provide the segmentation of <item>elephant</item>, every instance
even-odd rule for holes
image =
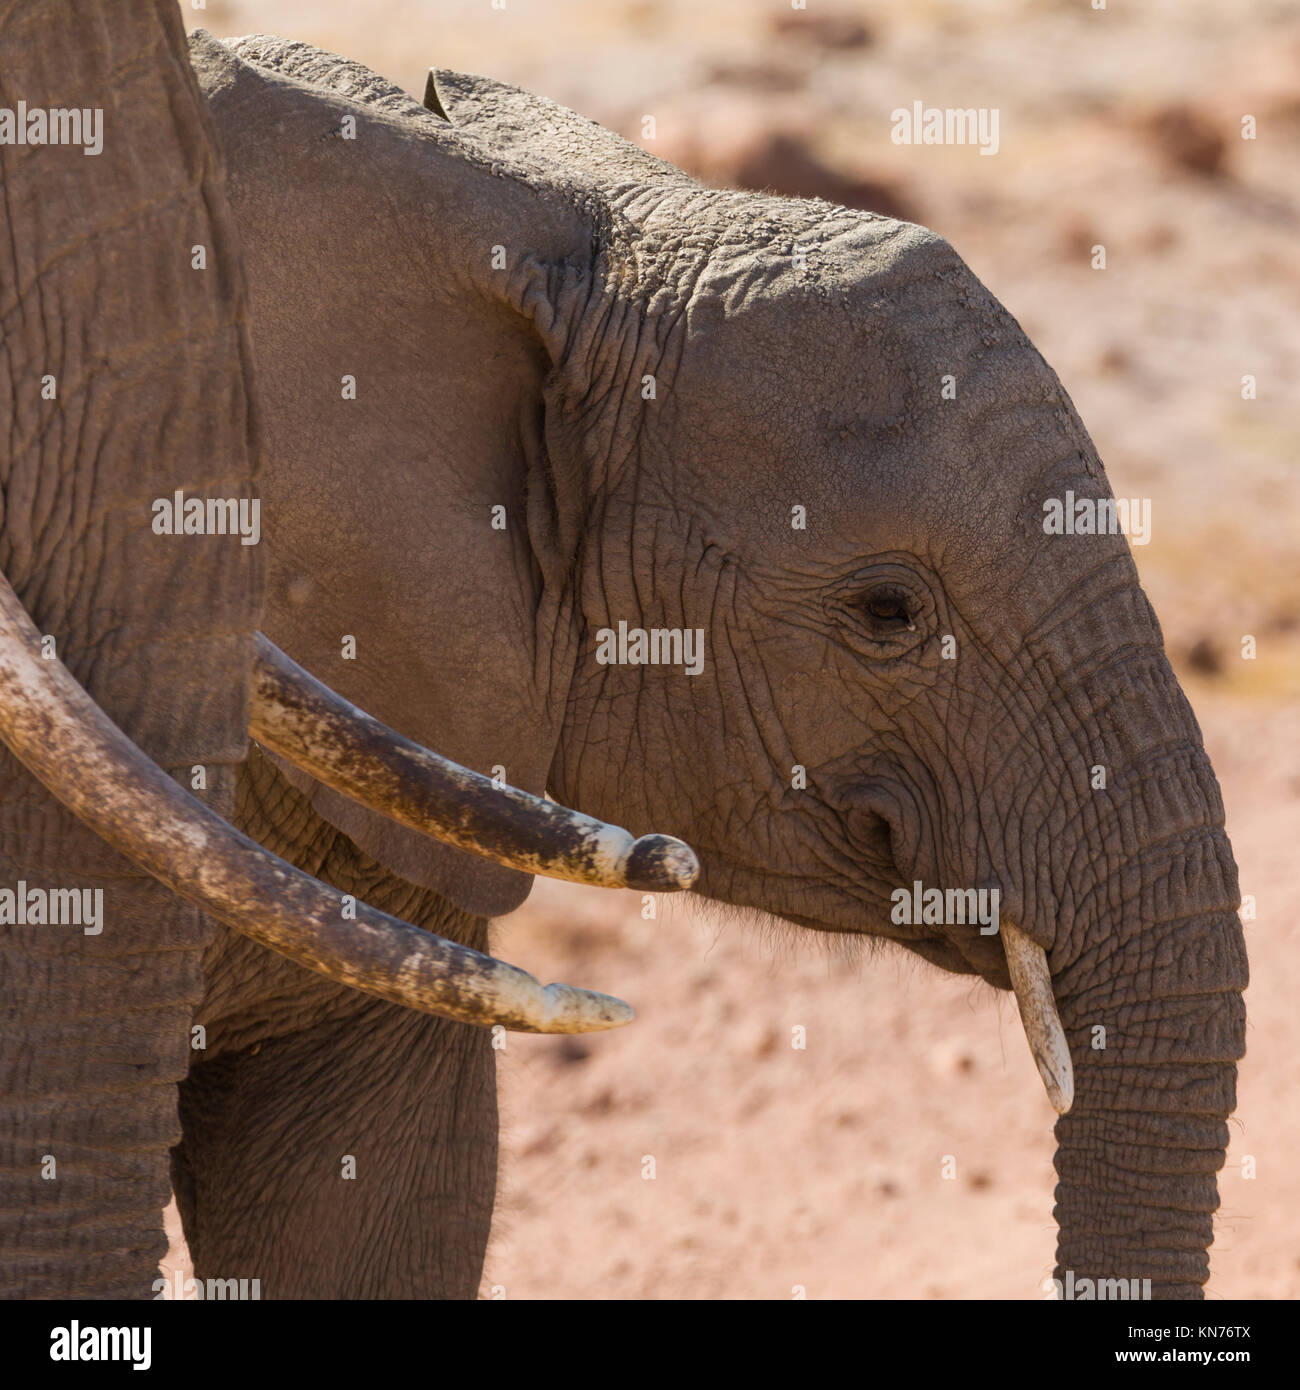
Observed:
[[[222,42],[198,31],[189,52],[214,127],[248,298],[265,526],[259,636],[250,637],[248,727],[226,834],[242,859],[214,885],[204,858],[220,832],[160,784],[57,670],[66,737],[98,729],[87,766],[141,789],[132,799],[86,798],[27,732],[23,759],[104,835],[214,917],[188,1022],[205,1037],[182,1076],[170,1175],[198,1276],[257,1279],[272,1297],[473,1297],[490,1231],[496,1174],[494,1051],[487,1025],[597,1029],[627,1022],[628,1010],[604,996],[537,983],[486,957],[490,921],[524,901],[532,872],[685,889],[816,932],[870,937],[1013,993],[1057,1120],[1056,1277],[1065,1295],[1122,1281],[1152,1298],[1202,1297],[1244,1029],[1245,951],[1220,791],[1135,568],[1099,457],[1061,384],[1015,322],[939,235],[917,225],[821,202],[710,188],[562,107],[491,80],[434,70],[422,105],[361,66],[304,44],[261,36]],[[1095,524],[1051,527],[1065,499]],[[168,671],[178,708],[188,672]],[[178,832],[148,838],[159,816]]]

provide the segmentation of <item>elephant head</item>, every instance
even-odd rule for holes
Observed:
[[[1155,1297],[1200,1295],[1244,1031],[1245,955],[1220,793],[1123,535],[1106,525],[1059,535],[1046,521],[1061,504],[1109,516],[1111,495],[1101,463],[1062,386],[1013,320],[940,237],[917,226],[821,203],[712,190],[557,106],[486,80],[433,73],[423,112],[382,78],[308,46],[255,37],[226,47],[200,36],[194,55],[232,172],[232,198],[248,244],[254,331],[265,380],[279,535],[269,554],[266,630],[369,709],[474,766],[508,765],[517,784],[628,824],[664,823],[700,851],[698,892],[815,930],[885,938],[943,968],[1016,989],[1039,1067],[1058,1111],[1058,1277],[1149,1281]],[[386,864],[477,911],[501,911],[519,899],[518,881],[461,871],[303,780],[319,809]],[[990,894],[1001,930],[951,912],[907,907],[937,889],[947,903]],[[339,666],[338,637],[364,626],[370,660]]]
[[[1102,525],[1066,535],[1052,521],[1063,505],[1087,516],[1113,516],[1105,471],[1061,384],[1010,316],[940,237],[917,227],[821,205],[707,192],[648,170],[642,189],[626,191],[626,153],[593,160],[593,175],[636,230],[600,249],[595,274],[608,302],[587,305],[569,340],[588,352],[584,323],[623,321],[623,352],[638,356],[602,417],[589,398],[602,372],[583,361],[572,406],[599,481],[577,579],[585,638],[550,779],[553,793],[598,814],[664,816],[701,854],[700,892],[817,930],[888,938],[943,968],[1014,988],[1057,1119],[1057,1280],[1133,1280],[1159,1298],[1200,1295],[1244,1033],[1245,958],[1237,880],[1217,784],[1122,533]],[[703,633],[704,669],[601,661],[595,635],[620,624]],[[971,913],[905,911],[912,886],[962,893],[997,890],[1000,932],[973,925]],[[503,98],[450,79],[440,105],[475,132],[491,126]],[[1069,1048],[1064,1058],[1049,1001],[1054,997]],[[655,400],[637,403],[638,383],[653,375]]]
[[[1057,1110],[1058,1279],[1148,1281],[1156,1297],[1196,1295],[1203,1281],[1244,1028],[1245,957],[1235,872],[1216,781],[1122,533],[1056,534],[1050,521],[1059,503],[1105,517],[1111,495],[1097,454],[1059,383],[1017,326],[943,241],[920,229],[823,208],[713,196],[689,212],[709,253],[669,273],[691,284],[690,297],[642,361],[658,390],[640,413],[634,451],[607,474],[579,580],[586,633],[551,776],[553,793],[602,816],[665,815],[701,856],[700,892],[817,930],[887,937],[943,968],[1016,987],[1038,1064]],[[601,661],[594,635],[622,624],[703,633],[704,669]],[[924,890],[997,892],[1001,931],[986,933],[969,912],[909,911]],[[1023,936],[1043,951],[1073,1068],[1065,1067]],[[648,208],[642,226],[667,238],[700,193],[683,191]]]

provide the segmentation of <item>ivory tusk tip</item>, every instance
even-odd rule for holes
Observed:
[[[1072,1106],[1074,1097],[1074,1082],[1072,1064],[1067,1056],[1063,1066],[1059,1065],[1054,1066],[1047,1060],[1036,1054],[1035,1063],[1045,1086],[1049,1101],[1056,1113],[1063,1115],[1069,1112]]]
[[[651,833],[635,841],[628,854],[625,869],[626,882],[629,888],[645,891],[682,891],[690,888],[696,881],[700,868],[698,858],[690,846],[675,837]]]
[[[543,991],[545,1001],[543,1017],[531,1031],[549,1034],[574,1034],[604,1031],[625,1026],[635,1020],[635,1011],[624,1001],[613,996],[563,984],[549,984]]]

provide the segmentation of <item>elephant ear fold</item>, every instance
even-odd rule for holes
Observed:
[[[492,150],[527,158],[529,162],[545,157],[572,175],[584,175],[594,185],[605,190],[634,183],[694,187],[695,181],[675,166],[653,156],[636,145],[560,104],[491,79],[432,68],[427,77],[423,106],[457,128],[471,132]]]
[[[407,401],[397,412],[394,392],[362,394],[349,405],[347,431],[330,430],[299,400],[280,389],[271,434],[286,440],[276,486],[309,513],[320,504],[321,452],[339,489],[354,500],[381,459],[407,459],[405,508],[377,507],[386,530],[362,540],[378,567],[393,552],[391,572],[357,568],[347,608],[374,623],[376,659],[341,660],[336,627],[290,612],[273,586],[266,628],[284,634],[292,656],[348,700],[418,743],[483,774],[504,766],[511,786],[542,794],[565,717],[564,648],[549,657],[548,644],[568,641],[567,628],[552,637],[539,615],[563,613],[587,511],[586,453],[591,428],[567,423],[546,404],[557,392],[586,390],[589,355],[570,351],[591,309],[599,200],[540,159],[502,155],[359,65],[299,43],[255,35],[223,45],[204,37],[191,47],[248,227],[309,226],[305,242],[358,276],[397,249],[391,277],[371,316],[350,304],[357,343],[379,343],[397,323],[418,347],[393,358]],[[321,815],[381,866],[475,914],[498,916],[520,905],[532,879],[396,823],[281,760],[278,769]],[[278,236],[249,236],[250,275],[265,288],[268,308],[254,323],[254,343],[277,370],[301,382],[320,380],[334,348],[356,348],[329,323],[330,305],[271,303],[312,277],[300,268],[282,270]],[[480,497],[502,502],[521,523],[485,545],[481,526],[465,522]],[[446,616],[428,615],[428,639],[406,640],[388,608],[423,613],[430,594],[445,595]],[[362,144],[333,138],[344,116],[355,118]],[[322,548],[302,561],[326,570],[333,560]],[[538,696],[538,671],[555,671],[545,699]],[[303,341],[308,323],[320,323],[322,343]]]

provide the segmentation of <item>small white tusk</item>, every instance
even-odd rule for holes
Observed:
[[[1050,973],[1044,950],[1019,928],[1004,921],[1000,929],[1010,975],[1022,1021],[1031,1051],[1053,1107],[1060,1115],[1070,1111],[1074,1096],[1074,1081],[1071,1057],[1054,998]]]

